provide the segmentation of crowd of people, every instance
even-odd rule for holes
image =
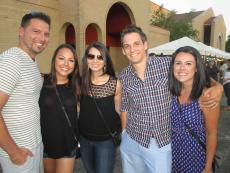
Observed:
[[[227,99],[227,104],[224,108],[224,110],[229,111],[230,111],[230,59],[227,59],[222,61],[219,63],[215,63],[217,62],[213,60],[209,61],[206,62],[206,67],[208,75],[217,81],[218,81],[222,84],[224,88],[224,92]]]
[[[224,110],[230,111],[230,59],[227,60],[226,59],[220,67],[220,80],[223,85],[226,98],[227,98],[227,104],[224,108]]]
[[[41,75],[35,57],[48,46],[50,32],[51,18],[43,12],[31,12],[23,16],[19,30],[19,41],[18,45],[7,50],[0,54],[0,161],[3,173],[72,173],[76,162],[75,157],[80,143],[81,158],[87,173],[113,173],[117,144],[114,133],[121,135],[120,149],[123,173],[212,173],[212,162],[215,154],[217,142],[217,128],[220,111],[220,102],[222,95],[223,87],[211,73],[209,69],[205,73],[205,67],[200,54],[197,50],[189,46],[179,48],[172,56],[158,57],[147,55],[148,44],[147,37],[140,27],[131,24],[121,31],[121,42],[122,52],[129,61],[129,65],[122,70],[117,78],[111,58],[105,45],[100,42],[94,42],[87,46],[82,61],[82,73],[79,68],[77,52],[70,44],[62,44],[58,46],[53,55],[49,74]],[[227,66],[222,69],[224,90],[228,99],[226,110],[230,110],[229,88],[230,84],[230,70],[229,62]],[[204,147],[200,146],[200,142],[204,143]]]

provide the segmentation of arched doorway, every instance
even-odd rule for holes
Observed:
[[[115,69],[118,73],[123,67],[127,66],[128,62],[128,60],[122,54],[120,42],[120,33],[124,27],[132,23],[133,23],[134,19],[131,11],[128,6],[122,3],[117,3],[113,4],[108,12],[106,23],[106,45],[110,52],[110,54],[113,60],[113,62],[115,66]]]
[[[76,50],[76,39],[74,26],[71,24],[69,24],[66,29],[65,34],[65,41],[67,44],[71,44]]]
[[[92,23],[88,25],[86,29],[85,36],[85,41],[86,45],[88,45],[93,42],[98,41],[102,40],[101,39],[101,33],[99,28],[98,25],[97,25],[93,23]]]

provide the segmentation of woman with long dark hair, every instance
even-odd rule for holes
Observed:
[[[212,162],[215,154],[217,142],[217,127],[220,109],[220,105],[212,109],[205,108],[201,108],[198,101],[203,91],[210,86],[210,81],[205,72],[205,68],[200,54],[194,47],[186,46],[178,49],[173,55],[169,76],[169,87],[173,96],[171,116],[172,136],[172,173],[182,172],[191,173],[212,173]]]
[[[78,134],[77,111],[77,106],[79,101],[80,95],[80,76],[78,62],[76,53],[74,49],[71,45],[67,44],[61,44],[55,51],[52,59],[51,66],[51,70],[50,74],[44,76],[44,82],[39,101],[41,113],[41,125],[42,137],[44,145],[44,165],[45,173],[73,173],[77,143]]]
[[[110,55],[105,45],[99,42],[94,42],[88,46],[85,52],[83,59],[82,86],[81,85],[82,91],[80,106],[79,124],[82,161],[88,173],[112,173],[113,168],[115,160],[115,155],[116,147],[113,141],[109,131],[120,131],[120,120],[119,113],[120,109],[121,93],[121,88],[119,80],[115,77],[115,73]]]

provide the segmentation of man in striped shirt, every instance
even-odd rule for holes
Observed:
[[[9,49],[3,52],[0,56],[0,136],[0,162],[4,173],[39,173],[43,172],[42,163],[42,157],[43,149],[41,137],[40,122],[40,112],[38,102],[42,85],[42,80],[38,66],[38,65],[35,59],[36,55],[42,52],[47,46],[49,40],[50,30],[50,17],[42,12],[32,12],[23,16],[19,30],[19,42],[18,46]]]
[[[122,140],[120,148],[122,161],[123,173],[171,173],[171,139],[170,132],[171,134],[170,120],[171,96],[168,85],[168,75],[171,57],[147,57],[147,51],[148,45],[146,36],[140,28],[133,25],[129,25],[121,32],[121,41],[123,54],[128,58],[130,65],[123,70],[120,74],[120,79],[122,86],[121,118],[123,131],[122,134]],[[211,104],[204,99],[202,100],[207,104],[208,102],[208,107],[216,106],[216,104],[220,99],[223,88],[219,84],[216,90],[218,94],[216,95],[215,99],[210,99]],[[210,93],[210,90],[206,92]]]

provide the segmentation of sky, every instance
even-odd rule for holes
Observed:
[[[189,12],[192,10],[198,11],[202,11],[206,10],[211,7],[213,9],[215,17],[221,14],[224,18],[225,23],[227,30],[226,36],[228,36],[230,33],[230,9],[228,4],[228,0],[150,0],[153,2],[159,5],[163,4],[164,8],[166,8],[170,10],[174,10],[178,13],[177,14],[188,12]]]

